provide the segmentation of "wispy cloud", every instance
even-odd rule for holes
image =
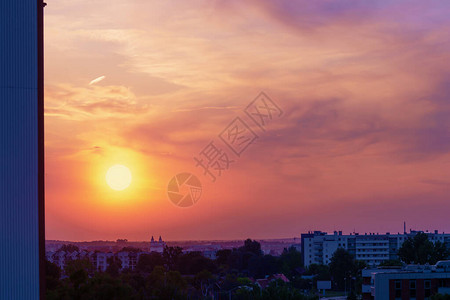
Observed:
[[[74,120],[85,120],[96,121],[108,118],[124,118],[146,113],[149,109],[149,104],[138,103],[134,94],[128,88],[121,86],[94,86],[87,88],[74,86],[66,84],[48,87],[46,88],[47,104],[45,110],[46,116],[59,116]]]

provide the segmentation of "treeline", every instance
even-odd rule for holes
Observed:
[[[305,295],[294,280],[302,270],[301,254],[294,248],[286,249],[280,257],[264,255],[258,242],[247,239],[242,247],[230,250],[219,250],[215,260],[204,257],[200,252],[183,253],[181,247],[165,247],[163,254],[154,252],[147,254],[141,254],[134,270],[126,269],[121,271],[121,262],[114,256],[109,259],[107,268],[105,272],[98,272],[87,258],[68,261],[64,272],[55,264],[47,262],[47,299],[109,299],[230,299],[289,299],[310,300],[319,298],[313,295]],[[276,273],[284,273],[290,281],[274,280],[262,289],[254,280],[258,278],[265,278]],[[129,247],[122,250],[132,252],[141,250]],[[75,251],[69,246],[65,246],[64,251]]]

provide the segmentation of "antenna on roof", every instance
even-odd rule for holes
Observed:
[[[406,234],[406,222],[404,220],[404,234]]]

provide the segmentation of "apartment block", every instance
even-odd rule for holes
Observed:
[[[339,248],[345,249],[350,253],[358,260],[364,261],[368,266],[378,266],[382,261],[398,259],[397,252],[405,240],[410,237],[414,237],[419,231],[411,231],[408,233],[399,234],[384,233],[386,234],[370,233],[361,234],[357,233],[351,233],[343,236],[342,231],[336,231],[332,234],[320,231],[313,231],[301,235],[301,248],[305,267],[314,264],[324,264],[328,265],[335,251]],[[443,242],[450,250],[450,234],[440,233],[437,230],[432,233],[426,232],[430,241],[434,243],[438,241]]]

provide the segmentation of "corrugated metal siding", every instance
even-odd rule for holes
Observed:
[[[37,42],[38,37],[37,18],[37,0],[0,0],[0,160],[0,300],[15,299],[39,299],[39,271],[38,170],[38,61]]]

